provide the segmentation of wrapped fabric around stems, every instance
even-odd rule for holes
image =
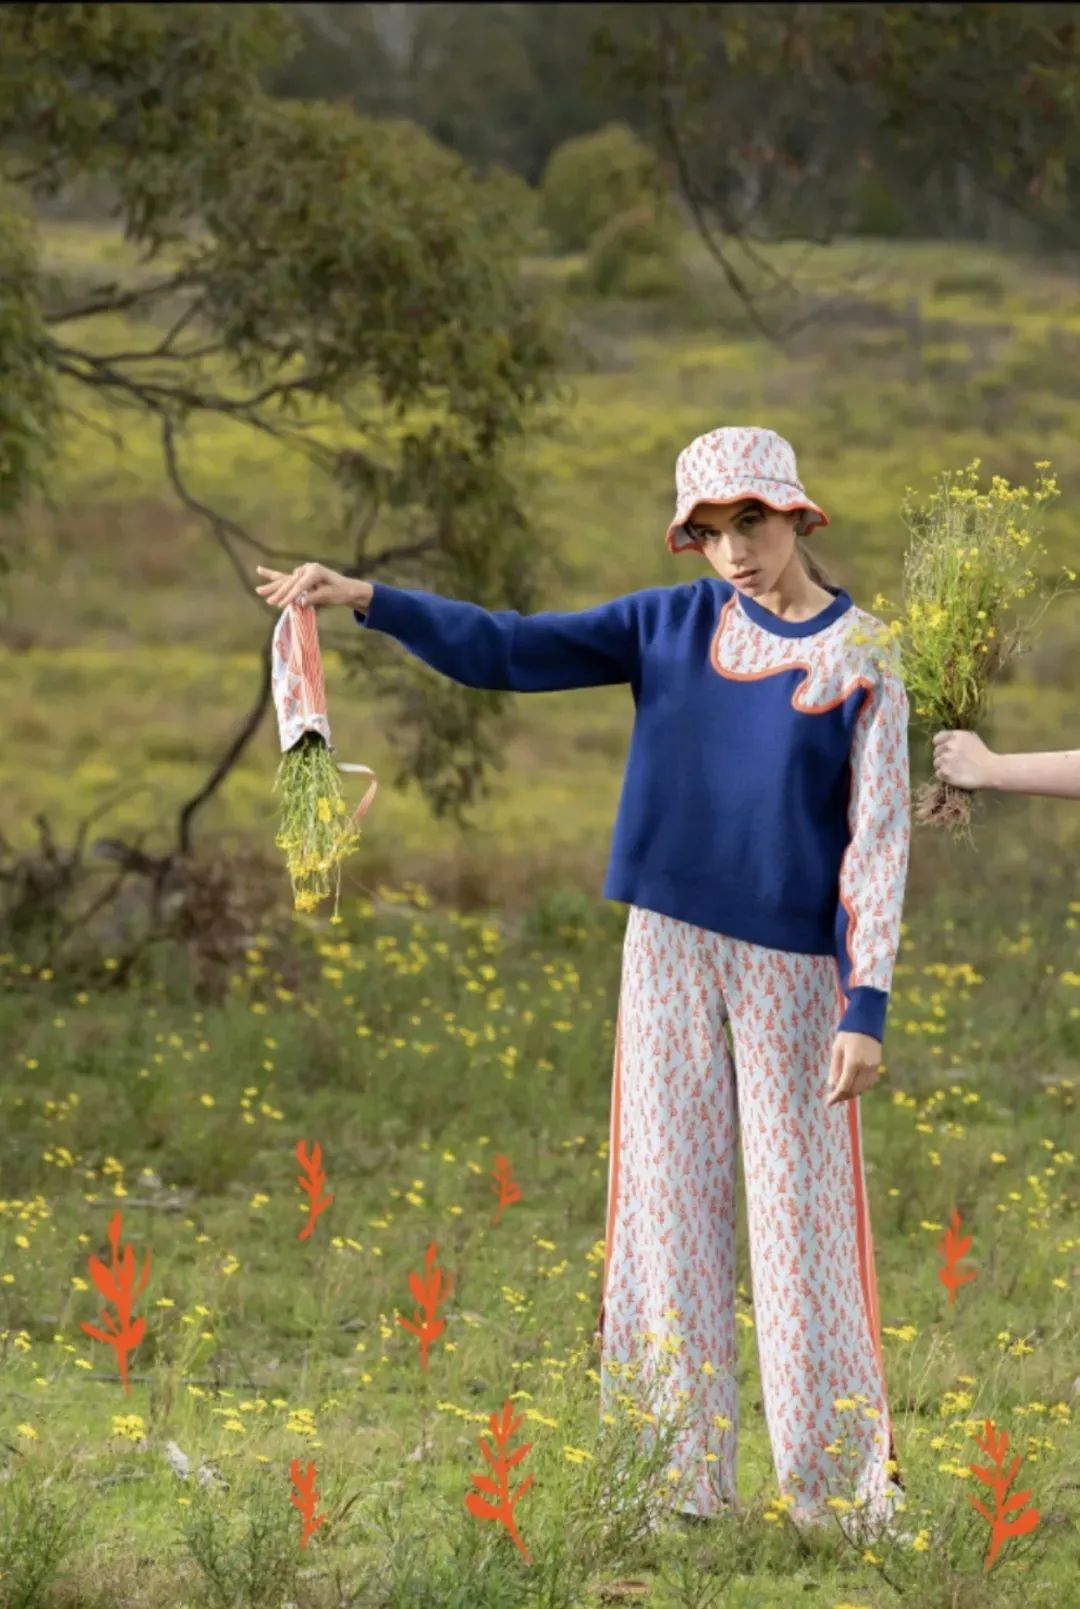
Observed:
[[[317,733],[332,752],[333,747],[326,705],[325,686],[315,608],[290,604],[282,613],[272,639],[272,688],[282,754],[294,749],[307,732]],[[367,812],[377,792],[378,782],[374,772],[367,765],[337,762],[336,768],[341,772],[367,774],[372,781],[352,816],[352,823],[357,824]]]

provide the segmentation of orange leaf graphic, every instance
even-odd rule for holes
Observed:
[[[429,1245],[425,1259],[426,1280],[422,1280],[413,1270],[409,1274],[409,1285],[419,1309],[415,1323],[398,1314],[398,1322],[418,1336],[421,1344],[421,1361],[425,1374],[428,1369],[428,1348],[431,1341],[438,1338],[445,1327],[445,1320],[434,1316],[440,1300],[449,1295],[451,1287],[451,1276],[447,1275],[445,1291],[440,1295],[443,1275],[440,1269],[432,1269],[437,1246],[433,1240]]]
[[[318,1142],[313,1142],[312,1156],[308,1157],[303,1140],[297,1142],[295,1152],[305,1172],[297,1176],[299,1185],[311,1198],[308,1220],[296,1238],[304,1239],[309,1237],[318,1217],[334,1198],[332,1194],[324,1198],[319,1196],[326,1177],[321,1168],[322,1152]]]
[[[91,1255],[89,1262],[89,1270],[94,1284],[100,1293],[107,1301],[116,1302],[119,1298],[119,1290],[108,1267],[95,1255]]]
[[[504,1207],[522,1199],[522,1193],[519,1184],[512,1179],[508,1157],[500,1153],[495,1156],[493,1170],[497,1182],[491,1187],[499,1192],[499,1201],[498,1210],[493,1222],[497,1223]]]
[[[1004,1495],[1020,1467],[1021,1455],[1015,1454],[1006,1473],[1001,1470],[1008,1447],[1008,1433],[1001,1430],[1000,1441],[995,1442],[993,1422],[988,1418],[984,1421],[985,1440],[976,1436],[977,1442],[993,1461],[989,1468],[972,1463],[968,1469],[994,1491],[997,1506],[992,1514],[976,1497],[969,1494],[969,1501],[991,1527],[991,1542],[983,1567],[985,1573],[991,1567],[1002,1544],[1011,1537],[1027,1534],[1040,1522],[1040,1511],[1032,1508],[1010,1520],[1004,1518],[1010,1511],[1021,1508],[1031,1496],[1031,1490],[1014,1493],[1006,1499]]]
[[[476,1518],[483,1520],[496,1520],[503,1524],[528,1563],[533,1562],[517,1531],[514,1511],[516,1504],[533,1483],[534,1478],[531,1474],[511,1496],[507,1477],[509,1470],[520,1462],[532,1447],[529,1442],[508,1456],[495,1457],[481,1436],[477,1442],[489,1465],[494,1469],[497,1479],[473,1473],[470,1478],[479,1489],[499,1498],[499,1502],[492,1506],[474,1491],[464,1497],[465,1505]],[[501,1424],[495,1413],[490,1414],[489,1423],[491,1435],[500,1452],[505,1448],[521,1423],[521,1417],[511,1420],[511,1404],[508,1398],[503,1405],[503,1416]]]
[[[305,1474],[301,1477],[299,1460],[295,1458],[290,1463],[290,1474],[293,1485],[298,1489],[289,1500],[301,1513],[303,1521],[301,1548],[306,1547],[308,1539],[326,1520],[325,1514],[314,1518],[319,1495],[315,1488],[316,1469],[314,1463],[309,1460]]]
[[[949,1305],[954,1303],[957,1289],[960,1285],[968,1283],[976,1277],[975,1271],[959,1269],[957,1265],[966,1254],[971,1244],[972,1236],[960,1237],[958,1233],[960,1221],[959,1212],[954,1207],[951,1224],[944,1236],[937,1244],[945,1259],[945,1264],[937,1270],[938,1278],[949,1291]]]
[[[140,1344],[145,1332],[145,1319],[140,1317],[132,1323],[132,1309],[135,1299],[145,1287],[150,1271],[150,1253],[147,1249],[141,1279],[136,1287],[134,1283],[135,1259],[131,1244],[126,1245],[122,1259],[119,1250],[121,1212],[118,1208],[110,1221],[108,1237],[112,1250],[112,1269],[92,1254],[88,1261],[90,1274],[100,1293],[116,1307],[116,1315],[105,1312],[101,1313],[101,1324],[107,1327],[107,1334],[86,1321],[80,1321],[84,1332],[114,1348],[125,1392],[131,1394],[128,1373],[128,1355]]]

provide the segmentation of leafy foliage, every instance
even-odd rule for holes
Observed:
[[[613,217],[596,234],[590,246],[584,278],[590,289],[601,295],[617,294],[642,297],[675,295],[682,283],[678,236],[669,217],[649,202],[643,202]]]
[[[551,313],[519,277],[516,254],[524,227],[501,178],[490,186],[415,125],[360,117],[347,106],[271,100],[261,82],[297,39],[294,25],[277,5],[0,5],[0,174],[34,201],[91,178],[108,182],[128,240],[142,249],[138,272],[93,287],[43,286],[14,234],[4,248],[21,266],[2,305],[0,339],[19,361],[23,388],[62,376],[66,401],[80,388],[153,419],[171,485],[185,506],[207,522],[248,591],[260,541],[196,493],[185,461],[192,428],[205,417],[232,420],[302,455],[335,491],[340,517],[327,552],[284,554],[294,563],[312,556],[362,575],[417,579],[480,602],[529,608],[534,577],[520,471],[512,466],[512,447],[547,392],[560,343]],[[402,656],[382,655],[365,669],[400,706],[390,723],[403,750],[422,749],[429,800],[437,812],[463,810],[482,781],[481,750],[452,754],[446,733],[473,734],[472,714],[431,727],[430,670]],[[6,448],[12,503],[29,488],[30,447],[43,429],[42,405],[20,400],[19,382],[3,405],[23,421]],[[120,311],[138,320],[148,339],[134,348],[110,319]],[[228,764],[255,731],[270,702],[265,684]],[[389,538],[377,553],[368,544],[376,524]],[[457,686],[438,703],[469,701]]]
[[[567,141],[554,152],[544,172],[541,188],[543,219],[556,245],[567,252],[583,249],[599,229],[632,206],[660,194],[658,172],[653,154],[625,124],[612,124],[602,130]]]
[[[4,206],[0,197],[0,375],[4,376],[0,391],[0,512],[16,507],[33,487],[37,486],[48,457],[52,429],[56,418],[55,382],[48,361],[48,340],[42,316],[32,235],[27,219]]]
[[[349,98],[356,109],[368,114],[405,116],[458,153],[479,172],[502,164],[535,186],[552,151],[563,141],[615,118],[635,123],[635,102],[610,75],[599,72],[590,52],[593,33],[610,6],[603,3],[489,3],[473,0],[466,3],[391,5],[290,5],[285,8],[298,25],[302,42],[297,54],[268,80],[278,94]]]
[[[1075,8],[1055,5],[722,5],[677,4],[653,8],[609,7],[596,47],[614,75],[650,109],[649,129],[663,158],[673,164],[702,234],[722,253],[724,238],[831,238],[889,200],[885,232],[895,234],[910,223],[924,236],[984,233],[992,210],[1022,219],[1032,240],[1067,244],[1076,237],[1075,211],[1068,208],[1070,179],[1075,183],[1080,153],[1075,60],[1078,37]]]

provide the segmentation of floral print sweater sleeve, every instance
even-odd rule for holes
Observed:
[[[896,954],[899,947],[901,917],[909,859],[910,831],[910,783],[908,741],[909,701],[893,655],[868,691],[854,733],[850,758],[851,786],[848,813],[850,840],[841,863],[836,931],[837,957],[847,1005],[837,1030],[860,1032],[882,1041]]]

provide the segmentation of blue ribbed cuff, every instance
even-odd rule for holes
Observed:
[[[847,997],[848,1002],[837,1028],[837,1032],[855,1032],[864,1034],[883,1042],[889,999],[889,992],[862,985],[849,991]]]
[[[385,606],[392,603],[394,596],[400,594],[401,589],[394,588],[386,583],[373,584],[371,600],[366,611],[356,609],[352,611],[357,624],[363,627],[378,630],[384,629],[377,624],[372,625],[372,618],[373,611],[381,613]]]

